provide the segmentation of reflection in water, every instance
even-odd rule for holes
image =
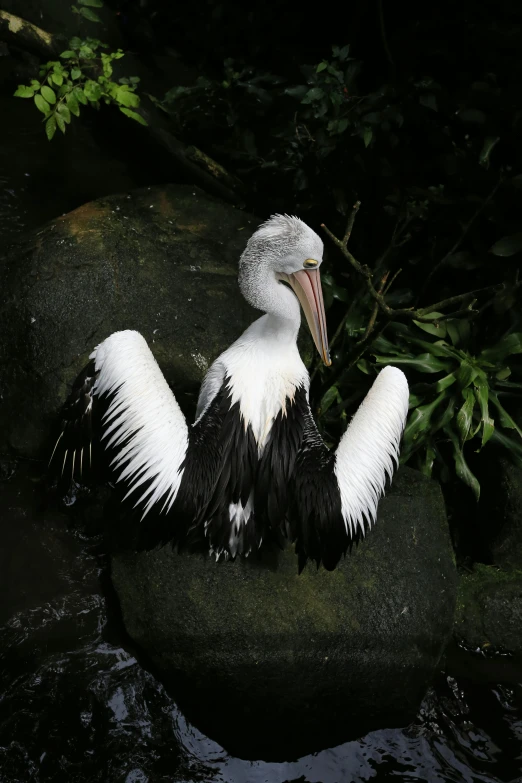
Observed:
[[[516,781],[522,773],[522,716],[519,693],[505,685],[492,688],[441,676],[434,690],[428,694],[414,724],[403,730],[382,730],[331,749],[287,763],[250,762],[229,756],[221,747],[187,723],[169,692],[135,658],[101,585],[107,583],[105,558],[99,551],[99,542],[68,529],[69,521],[62,513],[35,510],[35,485],[25,465],[13,476],[5,466],[0,488],[4,544],[0,562],[0,781],[123,781],[127,783],[199,781],[229,783],[282,783],[299,780],[303,783],[338,783],[342,781],[396,780],[441,782]]]

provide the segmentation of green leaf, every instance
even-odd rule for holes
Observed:
[[[83,89],[86,98],[90,101],[94,102],[98,101],[102,94],[102,90],[99,84],[92,80],[88,80],[85,84]]]
[[[49,142],[53,137],[56,130],[56,119],[54,114],[47,119],[45,127],[46,133]]]
[[[456,351],[442,340],[431,342],[425,341],[413,336],[409,327],[404,324],[395,323],[389,327],[395,331],[409,343],[414,346],[421,348],[437,357],[448,358],[454,362],[456,360],[460,361],[460,356]]]
[[[372,366],[368,360],[364,359],[359,359],[356,364],[357,368],[362,372],[367,375],[370,375],[371,373]]]
[[[476,501],[478,502],[480,495],[480,484],[469,468],[466,462],[461,448],[460,447],[458,437],[454,431],[449,426],[445,426],[444,431],[450,438],[453,448],[453,453],[455,464],[456,472],[461,481],[471,488],[475,496]]]
[[[66,98],[67,105],[71,113],[76,116],[80,116],[80,110],[78,101],[76,97],[73,92],[69,92]]]
[[[430,441],[430,443],[426,446],[424,457],[420,465],[420,470],[423,474],[429,478],[431,478],[432,474],[433,465],[436,455],[436,451]]]
[[[422,439],[422,435],[430,429],[431,417],[433,413],[446,395],[442,392],[436,399],[429,403],[418,407],[414,409],[408,419],[404,433],[404,443],[405,451],[409,451],[410,456],[416,445],[416,442]]]
[[[139,106],[140,101],[139,96],[122,86],[117,89],[115,95],[116,101],[124,106],[135,108]]]
[[[92,59],[96,57],[95,53],[91,47],[86,45],[82,45],[80,48],[79,52],[79,56],[84,59]]]
[[[47,114],[49,113],[50,109],[49,103],[39,94],[34,95],[34,100],[37,107],[42,113]]]
[[[506,366],[500,370],[495,374],[495,378],[500,381],[505,380],[511,375],[511,370],[510,368]]]
[[[480,355],[480,359],[490,362],[496,363],[504,360],[508,356],[522,353],[522,332],[512,333],[501,339],[496,345],[491,348],[483,350]]]
[[[518,465],[522,468],[522,445],[517,439],[515,440],[510,437],[497,428],[492,437],[492,443],[495,443],[509,450],[511,456]]]
[[[86,105],[88,104],[88,100],[86,97],[82,88],[78,86],[76,86],[73,90],[74,95],[81,104]]]
[[[371,142],[373,137],[373,130],[369,127],[365,127],[362,136],[365,147],[367,148]]]
[[[446,336],[446,329],[445,322],[438,324],[431,324],[415,320],[412,322],[424,331],[437,337],[443,340]],[[443,313],[432,312],[424,315],[423,317],[431,320],[435,320],[442,317]]]
[[[34,96],[35,91],[35,87],[25,86],[20,84],[14,94],[14,97],[31,98]]]
[[[98,8],[102,8],[103,6],[103,1],[101,0],[78,0],[78,1],[81,5],[86,6]]]
[[[41,93],[45,100],[50,104],[54,104],[56,101],[56,94],[51,88],[47,86],[43,86],[41,89]]]
[[[59,115],[60,115],[66,123],[70,123],[71,119],[71,113],[69,109],[66,105],[62,103],[58,106],[56,111],[58,116]]]
[[[54,117],[55,117],[58,128],[63,132],[61,133],[65,133],[65,122],[62,116],[55,112]]]
[[[499,421],[502,427],[516,430],[518,434],[522,437],[522,430],[510,415],[501,404],[498,399],[498,397],[494,391],[490,390],[489,396],[492,402],[499,414]]]
[[[470,324],[468,319],[449,319],[445,322],[446,324],[447,334],[454,346],[465,346],[469,340],[470,332]]]
[[[468,438],[475,404],[475,397],[473,393],[470,389],[464,389],[463,394],[465,401],[458,413],[456,419],[456,424],[461,444],[462,446]]]
[[[60,54],[60,57],[64,59],[76,58],[76,52],[72,50],[66,50]]]
[[[323,71],[327,68],[327,63],[323,61],[318,65],[316,69],[316,73],[319,73]]]
[[[139,114],[129,109],[124,107],[120,107],[120,111],[129,117],[133,119],[146,127],[148,125],[147,121]]]
[[[425,353],[413,358],[398,356],[389,357],[383,356],[374,356],[378,364],[388,365],[390,364],[408,366],[420,372],[427,373],[448,372],[452,369],[448,362],[442,362],[431,354]]]
[[[467,388],[470,384],[477,376],[479,374],[479,370],[468,362],[463,360],[461,364],[457,371],[456,376],[459,387],[461,389]]]
[[[492,436],[495,429],[494,420],[490,418],[489,413],[488,400],[491,393],[487,380],[479,376],[475,378],[473,382],[475,389],[475,395],[480,407],[481,413],[481,421],[483,429],[482,434],[482,441],[481,448],[485,445]]]
[[[61,86],[63,83],[63,74],[60,72],[53,72],[51,75],[52,80],[57,86]]]
[[[348,126],[348,119],[346,118],[341,118],[338,123],[337,131],[339,134],[344,132]]]
[[[86,19],[92,22],[100,23],[101,21],[100,17],[93,11],[85,7],[81,7],[78,12]]]
[[[484,142],[482,149],[479,156],[479,163],[486,168],[489,168],[490,156],[493,150],[499,141],[501,137],[487,137]]]
[[[522,232],[507,236],[506,236],[499,240],[490,248],[490,252],[497,256],[504,257],[510,257],[521,251],[522,251]]]
[[[69,40],[69,45],[71,49],[75,50],[79,49],[82,44],[82,42],[80,38],[76,36]]]
[[[71,71],[71,79],[76,80],[80,78],[82,74],[82,72],[80,68],[72,68]]]
[[[326,413],[331,406],[334,402],[340,403],[341,399],[337,385],[332,385],[326,392],[323,396],[319,404],[319,409],[322,414]]]
[[[433,434],[450,423],[455,417],[455,411],[457,403],[457,399],[453,396],[448,400],[448,403],[445,409],[440,416],[433,421],[432,428],[432,434]]]
[[[456,376],[454,371],[438,381],[434,386],[436,392],[442,391],[446,389],[456,382]]]
[[[307,89],[306,85],[299,85],[294,87],[288,88],[285,89],[284,93],[294,98],[301,99],[306,95]]]
[[[413,409],[419,407],[423,403],[425,399],[425,395],[418,395],[410,392],[409,397],[409,401],[408,408]]]
[[[324,96],[324,92],[321,88],[317,87],[313,87],[308,91],[302,101],[302,103],[310,103],[314,101],[320,100]]]

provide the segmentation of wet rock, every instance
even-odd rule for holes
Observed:
[[[503,456],[499,461],[499,481],[494,490],[500,506],[498,516],[496,517],[495,534],[492,538],[492,551],[494,562],[503,568],[510,569],[522,569],[522,469]]]
[[[248,306],[237,290],[237,264],[246,242],[259,220],[209,197],[194,187],[171,185],[103,198],[85,205],[25,237],[0,260],[0,452],[10,450],[16,454],[33,457],[47,453],[49,433],[71,385],[95,345],[117,329],[137,329],[145,336],[180,404],[190,409],[205,371],[216,356],[232,343],[259,313]]]
[[[0,461],[0,509],[2,524],[2,545],[0,549],[0,782],[10,783],[82,780],[92,783],[153,780],[208,781],[214,776],[188,749],[193,733],[160,682],[140,666],[131,652],[122,648],[123,634],[111,589],[108,600],[101,585],[111,586],[106,576],[106,559],[100,552],[100,541],[73,532],[67,513],[44,506],[38,480],[43,465]],[[212,744],[202,736],[201,745]]]
[[[403,467],[380,507],[377,528],[331,573],[309,564],[299,577],[293,549],[263,553],[260,558],[218,563],[200,554],[179,554],[168,548],[149,553],[116,555],[112,561],[112,577],[121,605],[126,628],[167,682],[172,682],[176,696],[190,720],[228,749],[245,757],[292,757],[340,742],[377,727],[406,724],[413,718],[452,631],[456,584],[456,574],[440,487],[416,472]]]
[[[494,566],[476,564],[472,573],[462,575],[459,580],[454,637],[472,650],[510,652],[522,656],[522,570],[505,571]]]

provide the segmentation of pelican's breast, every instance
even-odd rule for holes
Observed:
[[[280,411],[285,412],[288,404],[293,402],[297,390],[304,388],[308,390],[308,374],[298,352],[296,344],[281,343],[274,339],[237,341],[221,358],[225,369],[225,376],[229,378],[229,388],[231,392],[231,404],[238,402],[241,415],[245,428],[250,426],[261,454],[266,444],[273,424]]]

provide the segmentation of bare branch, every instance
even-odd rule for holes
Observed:
[[[48,59],[55,58],[64,47],[64,39],[50,33],[19,17],[0,9],[0,40]]]
[[[351,236],[351,235],[356,215],[361,205],[361,203],[358,199],[355,203],[349,216],[345,233],[342,241],[345,247],[347,245]]]
[[[370,319],[367,326],[363,339],[365,339],[369,337],[373,330],[377,316],[379,308],[378,302],[375,302]],[[386,271],[382,277],[378,293],[382,295],[389,275],[389,271]]]

